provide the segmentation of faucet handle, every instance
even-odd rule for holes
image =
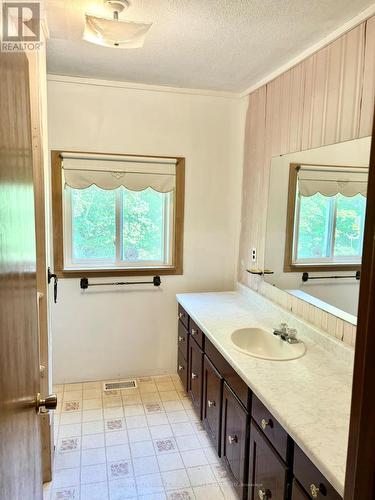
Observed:
[[[297,329],[293,328],[287,328],[287,333],[289,338],[294,339],[297,337]]]
[[[279,330],[286,333],[288,329],[288,324],[285,322],[281,322],[280,325],[279,329],[281,329]]]

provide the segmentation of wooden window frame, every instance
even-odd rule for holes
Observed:
[[[115,155],[120,153],[102,153],[82,151],[52,150],[51,155],[52,208],[53,238],[54,270],[58,277],[65,278],[97,277],[114,276],[137,276],[141,275],[145,276],[156,275],[183,275],[183,239],[184,217],[185,182],[185,157],[179,157],[148,155],[120,154],[126,156],[161,158],[175,159],[177,161],[176,166],[176,185],[174,205],[174,213],[175,217],[174,228],[174,238],[172,256],[172,266],[168,267],[153,267],[117,269],[64,269],[63,213],[62,164],[62,153],[97,154],[101,156],[111,155]]]
[[[286,223],[286,233],[284,257],[284,272],[311,272],[338,271],[361,271],[361,264],[356,263],[350,264],[299,264],[293,264],[294,223],[297,198],[297,177],[298,169],[301,165],[300,163],[291,163],[289,167],[288,201]],[[312,166],[318,166],[320,165],[306,164],[302,165]]]

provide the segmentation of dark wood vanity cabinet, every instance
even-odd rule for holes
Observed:
[[[184,309],[179,305],[177,370],[183,384],[191,399],[194,409],[204,425],[218,454],[222,459],[232,477],[240,500],[311,500],[323,498],[327,500],[343,500],[336,491],[300,449],[263,403],[252,393],[247,385]]]
[[[189,316],[187,313],[179,303],[178,305],[178,318],[185,327],[188,331],[189,329]]]
[[[190,318],[189,321],[189,332],[192,339],[194,339],[201,349],[204,349],[204,335],[203,333],[196,323]]]
[[[182,322],[178,321],[178,348],[181,352],[186,360],[188,357],[189,335],[189,334],[187,329],[185,327]]]
[[[222,405],[223,383],[223,378],[210,361],[207,356],[204,356],[203,373],[203,422],[206,430],[210,436],[213,443],[219,456],[221,456],[221,413]]]
[[[257,397],[253,394],[252,407],[252,418],[268,439],[283,460],[288,466],[292,466],[292,448],[293,444],[291,439],[283,427],[278,422],[269,411]]]
[[[325,500],[341,500],[341,496],[337,492],[310,460],[299,447],[295,445],[293,465],[293,473],[295,478],[306,494],[308,499],[319,499],[321,498]]]
[[[298,483],[294,478],[292,488],[292,500],[309,500],[310,498],[311,497],[307,495],[304,490]]]
[[[203,352],[196,342],[192,339],[189,339],[189,363],[188,386],[188,391],[193,405],[196,412],[200,419],[202,419],[202,410],[203,388]]]
[[[249,409],[249,401],[250,391],[247,385],[236,372],[216,348],[206,337],[205,342],[205,353],[227,384],[232,390],[234,392],[245,408]]]
[[[247,499],[247,488],[246,486],[247,480],[248,448],[249,430],[249,414],[235,395],[228,385],[224,381],[223,396],[222,419],[222,456],[226,464],[234,479],[234,482],[240,499]]]
[[[249,477],[248,500],[287,500],[289,497],[288,474],[288,468],[276,452],[271,446],[266,438],[254,422],[251,422],[250,433],[249,460]]]
[[[188,388],[188,384],[187,386],[188,380],[188,364],[186,359],[180,349],[178,349],[177,370],[179,376],[184,387],[187,392]]]
[[[178,333],[177,342],[178,346],[177,355],[177,372],[186,391],[188,391],[189,362],[189,333],[188,331],[189,317],[182,307],[179,304],[179,310]]]

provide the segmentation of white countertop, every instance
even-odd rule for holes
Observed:
[[[354,353],[353,349],[321,332],[255,292],[240,285],[237,292],[198,293],[180,294],[176,296],[178,301],[256,395],[265,405],[293,439],[339,493],[343,496],[344,488],[349,426],[352,376]],[[287,322],[289,326],[297,328],[299,337],[305,342],[307,350],[303,357],[292,361],[271,361],[255,358],[236,350],[230,339],[231,333],[238,328],[251,327],[261,327],[265,329],[271,329],[278,326],[280,322]]]

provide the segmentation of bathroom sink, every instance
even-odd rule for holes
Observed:
[[[300,340],[298,343],[290,344],[272,333],[260,328],[244,328],[234,331],[231,336],[231,339],[236,349],[251,356],[268,360],[286,361],[296,359],[303,356],[305,354],[306,348],[305,344]]]

